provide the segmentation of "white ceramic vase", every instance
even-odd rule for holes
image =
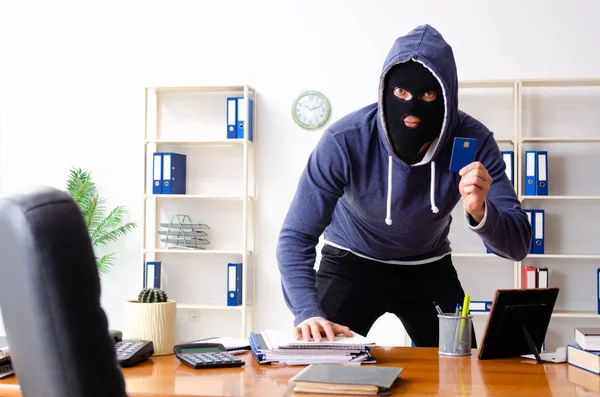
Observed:
[[[136,300],[130,300],[125,303],[124,317],[125,323],[123,334],[123,339],[128,339],[149,340],[153,342],[155,355],[164,355],[173,354],[173,348],[176,343],[176,303],[173,299],[166,302],[154,303],[141,303]]]

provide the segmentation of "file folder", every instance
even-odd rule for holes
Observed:
[[[487,312],[491,311],[492,301],[472,301],[474,300],[470,301],[470,305],[469,308],[471,312]]]
[[[163,171],[162,166],[162,153],[153,153],[153,183],[152,194],[162,194],[162,175]]]
[[[233,139],[237,138],[237,98],[227,98],[227,139]]]
[[[548,195],[548,158],[547,151],[537,151],[537,189],[536,194],[541,196],[544,195]]]
[[[533,252],[533,243],[535,235],[535,225],[533,221],[533,214],[534,210],[528,209],[524,209],[524,211],[527,215],[530,224],[532,229],[532,235],[530,243],[529,252],[531,255]]]
[[[530,289],[537,288],[537,268],[532,266],[528,266],[523,268],[522,283],[522,289]]]
[[[544,267],[537,269],[537,280],[538,278],[537,287],[540,288],[548,288],[548,268]]]
[[[534,237],[533,254],[544,254],[544,248],[545,214],[545,210],[540,209],[536,209],[533,214],[534,218],[535,229],[534,233]]]
[[[536,151],[526,151],[525,178],[525,195],[536,195],[537,187],[537,156]]]
[[[161,282],[160,284],[161,276],[161,262],[150,261],[146,262],[144,288],[161,288]]]
[[[162,194],[186,194],[186,155],[177,153],[163,153],[163,177]]]
[[[501,154],[506,166],[505,172],[512,186],[513,185],[514,187],[514,169],[513,165],[514,163],[514,152],[512,151],[502,151]]]
[[[242,263],[228,263],[227,286],[227,306],[238,306],[242,304]]]
[[[251,141],[253,140],[253,100],[250,98],[248,98],[248,120],[245,120],[246,102],[244,97],[237,97],[237,139],[243,139],[248,132],[248,140]]]

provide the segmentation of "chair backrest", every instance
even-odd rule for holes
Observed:
[[[100,282],[93,248],[85,221],[77,203],[66,193],[56,189],[43,187],[29,192],[0,198],[0,306],[15,372],[24,397],[126,397],[124,377],[117,362],[114,343],[109,334],[107,317],[100,304]]]

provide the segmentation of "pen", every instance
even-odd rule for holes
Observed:
[[[468,315],[469,311],[470,300],[470,296],[467,294],[465,294],[463,304],[461,316],[464,317]],[[461,318],[460,323],[459,340],[461,343],[463,338],[464,324],[465,320]]]
[[[461,312],[461,307],[460,303],[457,303],[456,306],[455,312],[455,316],[460,316]]]
[[[443,315],[443,312],[435,300],[433,303],[437,311],[440,315]]]

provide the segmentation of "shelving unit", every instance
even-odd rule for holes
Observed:
[[[524,90],[531,87],[544,88],[560,87],[564,88],[600,87],[600,79],[553,79],[545,80],[532,79],[528,80],[470,81],[459,82],[459,90],[470,89],[512,87],[513,113],[513,128],[511,132],[512,138],[497,138],[498,143],[509,143],[513,146],[514,154],[514,165],[515,191],[524,208],[528,204],[540,202],[534,206],[541,209],[547,204],[573,203],[594,205],[600,199],[600,195],[572,193],[576,194],[552,194],[556,187],[552,179],[555,176],[550,173],[550,196],[534,196],[524,195],[524,155],[527,145],[586,144],[594,145],[600,143],[600,133],[595,136],[585,136],[575,133],[573,137],[564,136],[571,131],[555,136],[529,136],[524,133]],[[600,243],[589,247],[592,253],[561,253],[530,254],[521,262],[515,262],[483,252],[453,252],[453,258],[487,258],[492,261],[497,260],[512,262],[513,272],[513,288],[521,288],[521,272],[524,262],[546,260],[565,261],[597,261],[600,268]],[[586,310],[572,310],[555,310],[552,317],[567,319],[600,319],[596,311]],[[553,225],[546,220],[546,236]],[[553,160],[552,149],[548,149],[549,157],[549,165]],[[477,317],[489,315],[485,312],[472,313]],[[590,219],[589,228],[593,226],[594,219]],[[480,120],[479,115],[466,111]],[[587,179],[591,181],[594,175],[589,174]],[[476,249],[482,249],[483,244],[479,244]],[[595,290],[590,295],[594,300]],[[561,293],[569,293],[561,288]],[[577,126],[576,119],[572,125]],[[577,266],[577,262],[573,262],[573,266]],[[588,103],[590,97],[586,96]],[[572,120],[578,117],[572,116]],[[457,222],[455,218],[453,225]],[[545,131],[539,129],[535,131]],[[558,216],[563,214],[553,214]]]
[[[178,315],[178,338],[187,339],[209,336],[211,332],[236,337],[247,337],[254,327],[255,255],[256,146],[257,139],[256,116],[257,103],[256,90],[248,85],[234,86],[182,87],[147,87],[145,94],[144,170],[143,219],[142,275],[147,261],[161,261],[161,288],[165,289],[170,298],[177,301]],[[172,152],[186,154],[186,194],[152,194],[153,160],[154,152]],[[193,222],[207,224],[209,245],[204,249],[187,249],[168,247],[158,238],[159,223],[167,223],[174,214],[188,214]],[[248,98],[253,101],[252,141],[248,136],[248,123],[243,138],[227,138],[227,97],[245,97],[242,113],[249,121]],[[242,263],[242,304],[237,306],[227,306],[227,263]],[[220,318],[226,313],[237,313],[236,330]],[[194,319],[200,318],[200,323],[191,323],[192,316],[186,316],[186,311],[194,311]]]

